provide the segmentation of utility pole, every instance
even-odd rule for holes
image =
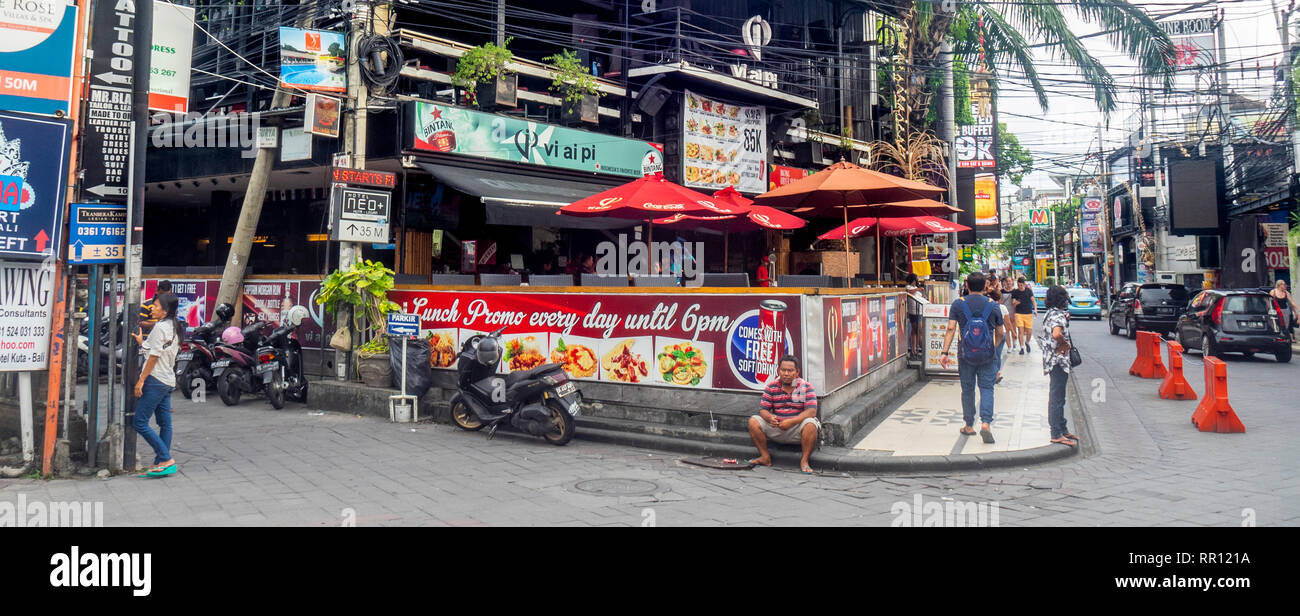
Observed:
[[[943,82],[944,91],[941,103],[943,139],[949,150],[949,155],[947,160],[949,180],[948,190],[950,206],[957,204],[957,171],[955,145],[956,132],[955,115],[955,96],[953,70],[953,48],[946,39],[941,48],[940,56],[944,65]],[[957,254],[957,235],[952,232],[949,236],[949,259],[945,262],[950,264],[952,280],[959,284],[959,268],[956,262]],[[948,216],[952,222],[957,222],[957,217],[955,213]]]
[[[136,433],[133,429],[135,400],[134,387],[139,375],[138,348],[129,335],[139,327],[139,310],[141,302],[141,281],[142,237],[144,217],[145,169],[149,122],[149,84],[151,71],[153,2],[137,2],[136,6],[132,88],[133,92],[131,155],[129,174],[127,248],[124,262],[126,271],[125,304],[126,343],[123,355],[124,398],[122,444],[124,471],[134,471],[136,466]],[[98,375],[92,374],[89,378],[96,379]]]
[[[1103,227],[1099,233],[1102,244],[1101,259],[1100,265],[1102,269],[1098,277],[1098,281],[1103,281],[1102,287],[1104,305],[1109,309],[1110,303],[1110,291],[1112,283],[1117,285],[1117,281],[1113,281],[1110,264],[1110,240],[1113,227],[1107,223],[1107,214],[1110,209],[1110,204],[1106,203],[1106,197],[1108,193],[1109,179],[1104,141],[1103,126],[1099,122],[1097,130],[1099,149],[1099,163],[1100,175],[1098,186],[1102,204],[1100,219]]]
[[[222,277],[217,298],[217,304],[230,303],[236,308],[236,323],[242,310],[241,292],[244,276],[269,182],[269,175],[274,165],[276,150],[272,148],[258,148],[255,160],[243,201]],[[275,91],[270,108],[275,109],[288,106],[293,92],[282,88]],[[295,25],[299,28],[309,28],[314,20],[316,5],[313,1],[308,9],[304,12]]]

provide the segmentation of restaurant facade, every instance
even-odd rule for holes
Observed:
[[[754,272],[762,255],[773,256],[773,276],[790,273],[842,274],[842,259],[821,260],[810,248],[821,227],[789,232],[763,231],[725,236],[711,230],[650,230],[634,221],[556,217],[558,207],[652,172],[706,194],[731,185],[749,198],[840,160],[866,162],[866,141],[880,134],[882,112],[876,95],[875,40],[887,14],[865,2],[687,2],[504,2],[503,34],[509,38],[517,89],[514,104],[472,104],[450,78],[460,57],[477,45],[499,39],[495,3],[438,3],[416,7],[396,6],[388,35],[399,44],[405,62],[395,83],[369,101],[366,128],[366,168],[396,174],[389,237],[363,245],[363,256],[392,266],[405,282],[418,282],[436,274],[563,272],[603,241],[650,232],[659,240],[704,243],[707,272]],[[296,95],[285,109],[269,109],[270,91],[211,76],[194,80],[192,100],[217,100],[204,122],[158,116],[155,133],[175,133],[253,112],[259,125],[280,130],[270,180],[249,263],[252,275],[320,275],[334,269],[337,249],[330,241],[330,168],[345,140],[306,132],[304,98]],[[144,266],[157,274],[215,274],[224,265],[254,163],[248,148],[180,146],[155,137],[149,150]],[[552,86],[553,70],[543,58],[571,48],[594,74],[599,95],[595,118],[567,122]],[[280,68],[273,46],[274,28],[241,29],[240,7],[197,10],[209,12],[209,29],[272,75]],[[253,17],[289,20],[292,15],[256,2],[247,9]],[[195,60],[226,52],[206,39],[196,47]],[[321,16],[313,27],[341,31],[346,24],[336,16]],[[218,56],[213,68],[242,68],[237,60]]]

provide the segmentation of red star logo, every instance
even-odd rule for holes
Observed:
[[[441,119],[441,117],[442,113],[440,109],[436,107],[434,107],[433,114],[433,119],[437,120]]]
[[[649,157],[649,162],[652,164],[657,163],[656,158],[652,153]]]

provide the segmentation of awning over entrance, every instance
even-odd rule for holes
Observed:
[[[558,208],[616,185],[584,182],[554,177],[543,177],[418,161],[419,166],[443,183],[462,192],[482,198],[486,208],[486,223],[496,225],[535,226],[557,228],[605,229],[622,228],[635,225],[637,221],[599,218],[578,218],[558,215]]]

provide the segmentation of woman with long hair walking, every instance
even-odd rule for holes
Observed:
[[[1079,438],[1068,431],[1065,415],[1065,399],[1070,370],[1070,359],[1071,339],[1069,329],[1069,295],[1064,287],[1057,285],[1048,289],[1044,301],[1047,310],[1038,341],[1043,358],[1043,372],[1050,375],[1050,384],[1048,406],[1048,419],[1052,443],[1075,447]]]
[[[147,359],[135,384],[136,403],[133,427],[155,451],[154,463],[145,474],[149,476],[160,476],[174,474],[177,468],[170,449],[172,439],[171,394],[176,385],[175,362],[184,330],[177,317],[178,299],[173,293],[164,293],[155,297],[151,307],[151,317],[157,321],[146,340],[139,334],[133,335],[146,353]],[[155,418],[160,431],[155,432],[150,426],[150,418]]]

